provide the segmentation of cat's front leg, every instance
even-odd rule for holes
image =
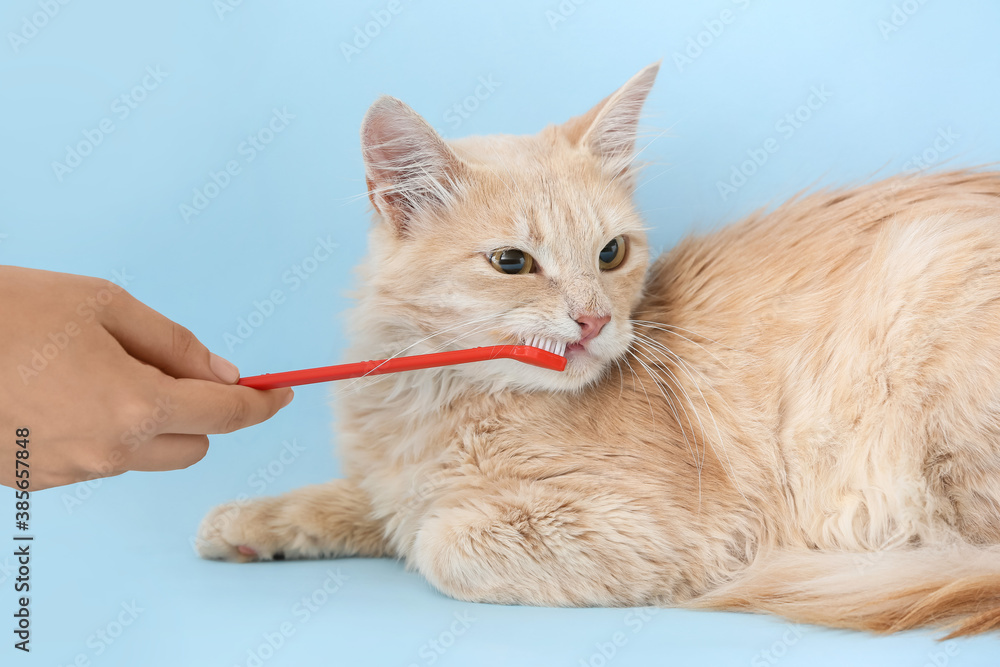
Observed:
[[[215,508],[206,515],[199,528],[196,543],[199,554],[204,558],[239,562],[348,556],[368,556],[375,557],[389,555],[381,523],[372,519],[370,505],[366,495],[351,480],[335,480],[328,483],[304,487],[280,496],[256,498],[247,501],[226,503]]]
[[[482,481],[439,499],[423,521],[407,559],[439,590],[458,599],[480,602],[553,606],[632,606],[671,602],[686,579],[672,555],[672,544],[627,497],[602,487],[600,480],[589,479],[580,485],[568,476],[552,480],[527,481],[520,479]]]

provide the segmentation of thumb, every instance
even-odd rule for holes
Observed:
[[[122,288],[116,286],[116,292],[110,305],[101,312],[101,323],[132,357],[158,368],[165,373],[176,378],[190,378],[233,384],[239,380],[240,374],[236,366],[221,357],[210,352],[192,332],[137,300]]]

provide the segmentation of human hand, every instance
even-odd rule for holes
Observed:
[[[210,353],[191,332],[136,300],[120,286],[95,278],[0,265],[0,484],[32,491],[132,471],[156,471],[186,468],[205,456],[209,443],[207,434],[227,433],[264,421],[290,402],[294,393],[288,389],[262,391],[234,385],[240,374],[234,365]],[[20,429],[28,429],[26,447],[19,446]]]

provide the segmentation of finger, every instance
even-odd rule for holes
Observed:
[[[135,471],[166,471],[186,468],[201,460],[207,453],[209,445],[209,438],[204,435],[172,434],[161,434],[145,442],[132,453],[128,461],[128,468]]]
[[[231,386],[191,379],[176,379],[167,384],[168,397],[171,408],[158,432],[165,433],[200,434],[212,434],[229,433],[267,420],[290,402],[294,394],[291,389],[258,390],[240,386]]]
[[[209,351],[189,330],[166,317],[136,299],[121,287],[109,283],[103,288],[112,294],[109,306],[101,311],[101,323],[119,342],[126,351],[134,357],[158,368],[171,377],[218,381],[231,384],[239,380],[239,371],[233,364]]]

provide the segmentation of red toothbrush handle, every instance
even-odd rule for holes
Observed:
[[[528,345],[506,345],[470,349],[352,363],[247,377],[239,380],[238,384],[258,389],[272,389],[367,376],[453,365],[502,358],[514,359],[528,364],[559,371],[564,370],[566,365],[565,357]]]

